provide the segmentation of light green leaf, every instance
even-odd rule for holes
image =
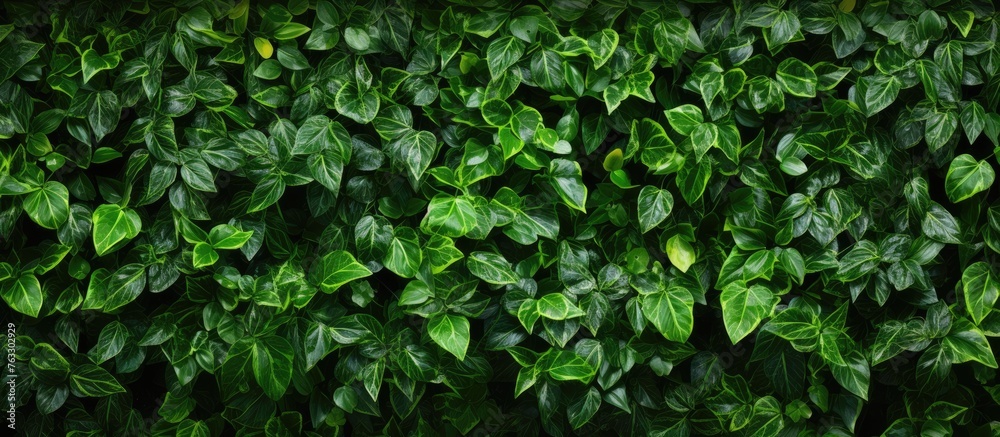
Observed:
[[[64,223],[69,217],[69,191],[61,182],[50,181],[43,184],[41,188],[26,195],[22,202],[23,209],[33,221],[44,228],[55,229]]]
[[[704,122],[704,117],[700,108],[691,104],[684,104],[665,111],[670,126],[676,131],[682,135],[690,135],[695,128]]]
[[[432,198],[428,206],[427,212],[420,224],[421,230],[428,234],[438,234],[449,237],[463,237],[477,226],[478,215],[472,202],[462,196],[452,196],[445,194],[440,194]]]
[[[946,194],[953,203],[958,203],[990,188],[995,178],[995,173],[993,168],[986,160],[978,161],[970,155],[962,154],[953,159],[948,169],[945,184]]]
[[[411,130],[388,144],[386,150],[395,162],[406,167],[412,180],[418,181],[430,165],[437,152],[437,140],[433,133],[426,131]]]
[[[958,319],[953,325],[950,333],[942,339],[941,346],[946,350],[954,364],[964,363],[970,361],[975,361],[995,370],[998,366],[996,359],[989,342],[981,330],[973,326],[966,320]]]
[[[93,240],[97,255],[101,256],[109,252],[120,243],[129,241],[137,236],[142,228],[142,223],[137,213],[131,209],[111,204],[104,204],[95,209],[93,215]]]
[[[239,249],[250,240],[253,235],[253,231],[242,231],[238,228],[234,226],[226,224],[220,224],[212,228],[208,236],[208,242],[213,248],[230,250]]]
[[[878,75],[862,77],[859,81],[864,85],[864,103],[866,111],[866,115],[870,117],[875,114],[885,109],[896,100],[902,85],[899,79],[893,76],[878,74]]]
[[[844,365],[831,363],[831,370],[834,377],[840,385],[852,393],[864,400],[868,399],[868,392],[870,381],[870,369],[868,363],[864,357],[860,352],[856,350],[844,357]]]
[[[2,290],[3,299],[9,306],[13,310],[32,317],[38,317],[44,300],[44,295],[37,277],[31,273],[24,273],[15,281],[4,284]]]
[[[117,67],[121,59],[119,53],[109,53],[101,56],[97,51],[91,48],[84,51],[81,57],[81,67],[82,67],[84,83],[86,83],[100,71],[111,70]]]
[[[469,344],[470,338],[470,325],[467,318],[461,315],[439,314],[430,319],[428,323],[428,331],[433,341],[443,348],[457,357],[460,361],[464,361]]]
[[[975,324],[980,325],[985,317],[990,314],[1000,294],[1000,288],[990,269],[989,265],[983,262],[976,262],[966,268],[962,276],[962,287],[966,309]]]
[[[578,381],[588,384],[596,372],[595,368],[583,358],[573,352],[564,350],[554,349],[549,349],[549,351],[542,355],[536,364],[536,369],[542,371],[548,372],[549,376],[558,381]]]
[[[219,260],[219,255],[210,244],[202,242],[197,242],[192,251],[192,263],[195,268],[198,269],[213,265]]]
[[[506,36],[494,40],[486,47],[486,57],[491,76],[494,78],[498,78],[520,59],[524,53],[525,47],[525,43],[521,40],[512,36]]]
[[[394,230],[394,234],[389,246],[383,262],[386,268],[398,275],[405,278],[411,278],[416,275],[423,260],[423,254],[419,244],[419,239],[417,234],[412,228],[406,227],[399,227]]]
[[[666,244],[666,251],[668,258],[672,265],[683,272],[685,272],[696,262],[697,256],[695,251],[691,244],[685,240],[678,234],[670,238]]]
[[[582,316],[586,314],[562,293],[549,293],[542,297],[536,301],[538,314],[548,319],[555,320],[563,320]]]
[[[645,318],[650,321],[665,338],[671,341],[682,343],[687,341],[693,330],[694,325],[693,312],[694,300],[690,291],[681,287],[670,287],[670,288],[649,294],[642,297],[642,311]]]
[[[779,300],[770,289],[762,285],[755,285],[748,287],[744,284],[736,282],[728,285],[723,289],[720,298],[722,306],[723,320],[732,343],[736,344],[756,328],[763,319],[771,314],[772,310]]]
[[[310,273],[312,282],[319,284],[320,288],[326,293],[332,293],[338,289],[343,285],[355,280],[370,276],[372,272],[362,264],[358,262],[350,252],[343,250],[338,250],[325,255],[319,263]]]

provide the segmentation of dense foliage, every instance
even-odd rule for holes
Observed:
[[[931,435],[1000,433],[1000,383],[994,346],[1000,347],[1000,204],[992,187],[1000,122],[1000,13],[987,0],[793,0],[749,1],[541,0],[538,4],[500,0],[126,1],[7,1],[0,31],[0,291],[15,329],[18,428],[39,435],[482,435],[514,432],[524,435]]]

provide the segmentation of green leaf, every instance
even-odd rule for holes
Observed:
[[[928,146],[931,151],[937,151],[950,142],[957,129],[959,121],[959,115],[953,111],[940,112],[933,110],[925,123],[925,129],[924,136]]]
[[[847,282],[854,281],[874,271],[878,265],[880,258],[878,246],[869,241],[865,240],[857,243],[840,261],[840,266],[837,273],[838,277],[841,281]]]
[[[961,242],[960,238],[961,234],[957,221],[952,214],[939,205],[933,203],[927,210],[922,222],[923,233],[934,240],[944,243],[957,244]]]
[[[511,268],[509,263],[502,255],[491,252],[476,251],[469,254],[466,260],[466,265],[470,273],[486,282],[499,285],[512,284],[517,283],[520,278]]]
[[[558,158],[551,161],[548,171],[549,178],[551,184],[565,204],[572,208],[580,211],[586,213],[585,207],[588,191],[582,180],[582,171],[578,162]]]
[[[345,161],[350,159],[352,144],[350,135],[340,123],[333,121],[323,115],[316,115],[305,120],[296,132],[295,140],[292,150],[292,154],[315,154],[327,150],[333,151]]]
[[[215,249],[235,250],[244,246],[250,239],[253,235],[253,231],[242,231],[238,228],[234,226],[226,224],[221,224],[214,227],[209,233],[207,242]]]
[[[463,316],[447,314],[439,314],[428,320],[428,331],[433,341],[456,357],[461,361],[464,361],[470,340],[470,325],[468,319]]]
[[[971,155],[963,154],[953,159],[948,169],[945,184],[945,189],[949,199],[954,203],[967,199],[982,191],[989,189],[995,178],[994,168],[985,160],[977,161]]]
[[[376,116],[380,107],[380,99],[374,90],[369,89],[361,90],[355,82],[349,82],[340,88],[335,97],[335,107],[337,112],[351,119],[360,124],[369,124]]]
[[[108,253],[120,243],[129,241],[137,236],[142,228],[142,224],[138,215],[134,210],[111,204],[105,204],[96,208],[93,213],[93,240],[97,255],[101,256]]]
[[[108,90],[104,90],[94,94],[91,100],[91,104],[87,113],[87,119],[90,125],[96,140],[101,141],[105,136],[116,128],[121,116],[122,109],[120,101],[114,92]]]
[[[551,293],[544,296],[536,301],[537,309],[539,315],[551,320],[563,320],[582,316],[586,314],[565,296],[561,293]]]
[[[109,53],[101,56],[95,49],[87,49],[82,53],[81,60],[81,67],[82,67],[84,83],[89,82],[98,72],[106,70],[111,70],[117,67],[121,59],[119,54],[115,53]]]
[[[421,230],[428,234],[438,234],[449,237],[462,237],[477,227],[478,215],[472,202],[461,196],[451,196],[444,194],[440,194],[432,198],[428,206],[427,212],[420,224]]]
[[[990,368],[996,369],[998,365],[989,342],[981,330],[976,328],[966,321],[959,320],[953,324],[951,332],[942,339],[941,345],[948,353],[953,363],[957,364],[972,361],[978,362]]]
[[[412,180],[416,181],[420,180],[424,173],[429,167],[437,152],[437,140],[432,132],[412,130],[389,143],[387,147],[387,153],[398,163],[406,167]]]
[[[506,101],[498,99],[491,99],[484,102],[481,108],[481,110],[484,120],[489,124],[496,127],[502,127],[508,125],[513,115],[513,111],[509,104]]]
[[[197,242],[192,251],[192,263],[195,268],[204,268],[215,264],[219,260],[219,255],[210,244],[202,242]]]
[[[252,351],[252,366],[255,379],[266,395],[274,401],[282,398],[292,378],[292,363],[294,355],[294,350],[287,340],[276,335],[270,335],[254,339]]]
[[[460,259],[464,258],[464,254],[456,247],[454,242],[451,238],[439,235],[433,235],[425,245],[424,250],[431,264],[431,271],[435,274],[442,272],[449,266]]]
[[[977,102],[973,101],[964,107],[960,114],[960,121],[967,138],[970,144],[974,143],[985,128],[987,124],[987,115],[984,108]]]
[[[127,328],[121,323],[117,321],[113,321],[103,328],[98,338],[97,343],[87,354],[96,364],[100,364],[116,356],[121,352],[129,338],[129,334]]]
[[[74,396],[83,397],[103,397],[119,393],[125,393],[126,391],[114,377],[108,372],[99,366],[92,364],[83,364],[74,368],[70,377],[70,387]]]
[[[862,354],[858,351],[854,351],[844,358],[845,364],[837,364],[831,363],[831,370],[834,377],[840,385],[852,393],[864,400],[868,400],[868,393],[870,382],[870,371],[868,363]]]
[[[319,261],[319,265],[310,272],[311,280],[319,285],[323,292],[328,293],[332,293],[342,286],[352,281],[370,276],[372,272],[362,264],[358,262],[350,252],[343,250],[337,250],[326,255]]]
[[[645,318],[651,322],[664,337],[671,341],[682,343],[686,342],[692,333],[694,326],[693,310],[694,302],[693,296],[687,289],[680,287],[671,287],[642,297],[642,311]]]
[[[590,382],[596,372],[595,368],[583,358],[576,354],[570,351],[555,349],[549,349],[549,351],[542,355],[536,364],[536,370],[547,372],[552,379],[559,381],[579,381],[586,384]]]
[[[673,266],[685,273],[697,260],[697,255],[694,249],[689,242],[684,239],[684,237],[678,234],[673,236],[667,241],[665,250],[669,260]]]
[[[776,78],[778,83],[785,92],[795,96],[808,98],[815,97],[818,80],[817,75],[809,65],[796,58],[787,58],[778,65],[777,69]]]
[[[573,429],[577,429],[585,425],[597,412],[601,405],[601,395],[599,391],[596,387],[590,387],[584,395],[579,397],[571,404],[567,408],[567,417]]]
[[[709,160],[702,160],[699,162],[686,162],[680,169],[677,174],[676,181],[682,196],[689,205],[695,204],[703,195],[711,177],[712,167]]]
[[[512,36],[506,36],[494,40],[486,47],[486,57],[490,73],[493,78],[498,78],[519,60],[523,56],[526,45],[523,41]]]
[[[641,232],[645,233],[653,229],[665,220],[672,210],[673,206],[673,196],[668,190],[662,189],[658,189],[652,186],[644,186],[640,192],[638,198],[638,216]]]
[[[278,174],[270,173],[254,188],[249,201],[247,212],[251,213],[264,210],[274,204],[281,198],[285,191],[286,183]]]
[[[31,352],[31,357],[29,366],[32,376],[45,384],[51,385],[62,384],[70,374],[70,363],[51,345],[47,343],[37,343]]]
[[[104,312],[112,312],[134,301],[142,292],[146,288],[147,276],[145,266],[138,263],[130,263],[121,267],[108,277],[105,282],[97,281],[94,275],[91,279],[91,286],[102,286],[104,294],[102,308]]]
[[[867,116],[869,117],[885,109],[895,101],[898,95],[902,85],[899,79],[894,76],[878,74],[873,76],[866,76],[858,80],[864,86],[864,93],[863,100],[865,107]]]
[[[3,299],[9,306],[13,310],[32,317],[38,317],[44,300],[44,295],[39,281],[35,275],[31,273],[23,273],[14,282],[6,282],[3,286],[2,291]]]
[[[672,128],[679,133],[686,136],[691,134],[695,128],[704,122],[704,118],[701,109],[694,105],[688,104],[684,104],[665,111],[669,123]]]
[[[722,306],[723,320],[732,343],[736,344],[754,330],[764,318],[769,316],[779,300],[768,287],[760,285],[747,286],[738,282],[727,285],[722,291],[720,298]]]
[[[41,188],[26,195],[21,203],[24,210],[33,221],[44,228],[55,229],[62,225],[69,218],[69,190],[61,183],[49,180]]]
[[[351,386],[343,386],[334,391],[333,399],[337,406],[348,413],[352,413],[357,405],[358,403],[358,397],[356,391]]]
[[[989,265],[983,262],[977,262],[967,266],[962,275],[962,287],[966,309],[976,325],[980,325],[985,318],[992,311],[997,300],[1000,295],[1000,288],[990,269]]]
[[[404,227],[394,229],[394,235],[389,244],[387,252],[383,261],[385,267],[394,273],[402,277],[410,278],[416,275],[423,259],[423,255],[416,232],[412,228]]]

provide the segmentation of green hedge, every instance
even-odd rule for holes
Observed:
[[[1000,13],[986,0],[778,0],[762,1],[542,0],[538,3],[497,0],[290,0],[285,3],[201,1],[6,1],[0,33],[0,292],[6,305],[16,428],[34,435],[611,435],[998,435],[1000,387],[995,351],[1000,345],[1000,205],[992,187],[1000,122]]]

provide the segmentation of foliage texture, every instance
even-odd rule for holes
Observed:
[[[767,1],[503,0],[74,1],[4,2],[0,40],[0,292],[15,326],[18,425],[39,435],[595,435],[999,435],[1000,393],[995,346],[1000,347],[1000,204],[993,190],[1000,121],[1000,13],[986,0],[771,0]]]

